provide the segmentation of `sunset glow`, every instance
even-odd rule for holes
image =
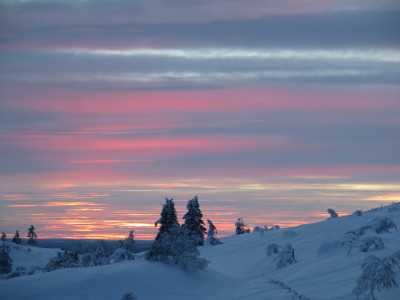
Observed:
[[[0,230],[11,236],[18,230],[24,233],[31,224],[35,225],[39,237],[122,239],[134,228],[136,239],[153,239],[157,231],[155,225],[166,197],[174,198],[180,221],[184,214],[187,201],[197,194],[205,220],[211,219],[222,236],[234,234],[234,222],[241,216],[248,226],[295,226],[325,219],[330,206],[341,215],[400,200],[400,45],[398,36],[400,6],[392,1],[306,1],[302,4],[287,0],[277,1],[273,4],[258,0],[251,5],[235,0],[218,4],[208,0],[195,5],[190,1],[157,2],[157,9],[151,9],[145,1],[56,1],[1,1],[0,18],[3,30],[0,45]]]

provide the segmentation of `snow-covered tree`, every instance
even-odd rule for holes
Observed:
[[[21,240],[18,230],[17,230],[12,240],[15,244],[21,244]]]
[[[45,270],[49,272],[53,271],[58,269],[76,267],[75,266],[76,261],[69,255],[67,251],[63,251],[65,252],[58,252],[56,256],[50,259],[46,266],[45,265]]]
[[[0,237],[1,241],[6,241],[7,237],[6,233],[2,232],[1,239]]]
[[[12,269],[12,260],[9,253],[10,253],[10,248],[6,243],[2,243],[1,247],[0,248],[0,274],[3,274],[10,273]]]
[[[177,215],[174,203],[172,198],[170,199],[166,198],[166,202],[163,206],[162,211],[160,214],[160,218],[155,224],[156,227],[159,223],[161,225],[159,229],[159,231],[155,239],[159,239],[161,234],[168,232],[173,226],[177,224],[179,225],[178,222]]]
[[[199,253],[196,242],[187,234],[186,230],[181,227],[176,223],[169,231],[160,235],[159,239],[156,239],[153,244],[151,249],[146,253],[146,259],[152,261],[157,261],[169,264],[175,264],[188,271],[193,272],[206,269],[209,262],[205,259],[199,257]]]
[[[211,220],[207,220],[209,227],[207,234],[207,238],[206,243],[212,245],[222,244],[222,243],[216,236],[218,232],[215,226],[212,222]]]
[[[29,229],[28,227],[28,233],[27,237],[29,238],[28,243],[31,244],[36,244],[38,236],[37,235],[35,232],[35,228],[32,224]]]
[[[289,264],[293,264],[297,262],[296,258],[295,260],[294,250],[291,244],[286,244],[280,251],[278,254],[277,261],[277,268],[282,268],[288,265]]]
[[[338,215],[332,208],[328,208],[327,211],[331,216],[331,218],[337,218],[338,216]]]
[[[115,250],[112,255],[108,258],[110,263],[114,263],[131,260],[135,260],[135,258],[134,254],[130,251],[129,251],[125,249],[119,248]]]
[[[188,212],[183,216],[184,222],[182,226],[186,231],[189,237],[191,237],[195,241],[197,245],[204,245],[204,239],[206,231],[206,228],[204,227],[204,223],[202,219],[203,215],[200,209],[197,195],[193,199],[189,200],[186,207],[187,207]]]
[[[368,230],[372,230],[376,232],[378,234],[382,234],[383,232],[390,233],[390,229],[394,228],[397,232],[398,230],[393,220],[389,218],[380,217],[375,219],[368,224],[354,230],[347,231],[346,234],[351,234],[357,236],[361,236],[365,234]]]
[[[362,265],[362,274],[357,281],[357,285],[353,292],[359,299],[372,300],[377,300],[374,294],[376,290],[387,289],[397,287],[398,285],[395,280],[395,267],[399,267],[399,261],[396,257],[396,253],[390,257],[381,259],[373,255],[368,256],[364,261]],[[400,251],[397,252],[400,254]]]
[[[130,230],[132,231],[129,231],[129,235],[128,236],[125,240],[121,241],[120,242],[120,248],[124,249],[133,253],[134,253],[134,230]]]
[[[362,214],[363,214],[361,210],[356,210],[353,214],[352,212],[352,216],[362,216]]]
[[[236,229],[236,233],[237,235],[240,234],[249,233],[250,231],[244,223],[242,218],[238,218],[238,220],[235,224]]]
[[[273,254],[278,254],[281,249],[283,247],[277,244],[273,243],[268,245],[267,246],[266,248],[267,252],[267,256],[271,256]]]
[[[104,265],[109,264],[109,258],[113,253],[115,249],[111,244],[103,240],[98,243],[98,244],[94,254],[95,260],[95,265]]]

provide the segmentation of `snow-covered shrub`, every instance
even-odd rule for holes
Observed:
[[[215,245],[222,244],[222,243],[216,236],[218,232],[215,226],[212,222],[211,220],[207,220],[209,227],[209,231],[208,229],[206,243],[210,245]]]
[[[138,298],[131,292],[127,292],[129,293],[124,294],[122,298],[120,299],[123,300],[138,300]]]
[[[352,216],[362,216],[362,214],[363,214],[361,210],[356,210],[353,214],[352,212]]]
[[[134,260],[135,258],[134,254],[126,249],[119,248],[114,251],[114,252],[109,258],[109,262],[111,263],[115,263],[130,260]]]
[[[12,263],[13,261],[10,256],[10,248],[6,243],[2,242],[2,244],[0,247],[0,274],[3,274],[10,273],[12,269]]]
[[[361,252],[369,252],[376,249],[380,249],[384,248],[384,244],[381,238],[377,237],[373,236],[375,237],[368,237],[364,238],[361,240],[359,245]]]
[[[390,233],[389,229],[394,228],[398,231],[394,221],[389,218],[377,218],[369,224],[369,227],[375,231],[376,233],[380,234],[384,232]]]
[[[289,264],[293,264],[297,262],[296,258],[295,260],[294,250],[291,244],[286,244],[280,251],[278,254],[277,261],[277,268],[282,268],[288,265]]]
[[[328,208],[327,211],[331,216],[330,218],[337,218],[338,216],[338,215],[332,208]]]
[[[267,251],[267,256],[272,256],[270,255],[275,254],[279,253],[279,252],[282,248],[283,247],[277,244],[272,243],[272,244],[267,245],[266,249]]]
[[[268,282],[280,289],[286,290],[287,294],[291,295],[292,296],[292,300],[308,300],[310,299],[301,294],[291,288],[284,283],[280,281],[274,280]]]
[[[395,228],[397,232],[398,231],[396,225],[392,219],[388,218],[380,217],[382,218],[377,218],[372,221],[368,224],[355,230],[347,231],[346,234],[351,234],[357,236],[361,236],[365,234],[368,230],[372,230],[376,232],[378,234],[380,234],[384,232],[390,233],[389,229]]]
[[[391,256],[387,258],[381,259],[373,255],[368,256],[364,261],[362,265],[362,273],[357,281],[357,285],[353,292],[359,299],[372,300],[376,300],[374,293],[376,289],[377,290],[393,288],[398,286],[395,280],[395,268],[399,268],[400,262],[397,258],[400,258],[400,251],[398,251]]]

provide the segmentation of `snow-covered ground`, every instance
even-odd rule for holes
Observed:
[[[8,300],[17,299],[41,300],[52,299],[96,299],[119,300],[126,292],[133,292],[139,300],[189,300],[200,299],[209,300],[213,299],[223,300],[248,299],[253,300],[292,299],[286,292],[269,283],[272,280],[282,281],[296,291],[312,300],[337,299],[356,299],[352,292],[361,273],[361,265],[366,256],[373,254],[381,258],[389,256],[400,249],[400,233],[393,228],[388,232],[378,234],[371,230],[357,239],[376,236],[382,239],[385,248],[362,253],[355,245],[349,253],[349,235],[346,231],[355,230],[369,224],[379,217],[391,218],[400,230],[400,204],[396,210],[389,212],[390,206],[366,212],[361,216],[348,216],[331,219],[322,222],[266,232],[262,235],[258,233],[244,234],[221,239],[224,244],[215,246],[200,246],[201,255],[210,261],[208,271],[190,274],[172,265],[146,261],[140,256],[134,261],[123,262],[110,265],[87,268],[63,269],[52,272],[9,279],[0,282],[1,297]],[[272,243],[283,245],[289,243],[293,246],[297,263],[277,269],[276,255],[266,256],[266,246]],[[36,255],[38,260],[42,262],[48,259],[50,249],[33,248],[30,254],[25,250],[12,251],[14,262],[26,261],[26,255]],[[400,287],[375,294],[379,300],[400,300]],[[396,281],[400,284],[400,277],[397,273]]]

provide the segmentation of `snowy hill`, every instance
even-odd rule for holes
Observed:
[[[119,300],[126,292],[133,292],[139,300],[163,299],[186,300],[202,299],[206,300],[241,299],[261,300],[276,299],[291,299],[291,295],[269,282],[273,280],[281,281],[299,293],[312,300],[357,299],[352,293],[362,272],[361,265],[366,257],[373,254],[381,258],[389,256],[400,249],[400,233],[393,227],[387,232],[378,233],[374,230],[377,220],[392,220],[400,231],[400,204],[365,212],[362,216],[348,216],[330,219],[322,222],[284,229],[268,231],[263,234],[256,232],[221,239],[224,244],[215,246],[208,245],[199,248],[202,256],[210,261],[208,271],[190,274],[172,265],[146,261],[140,256],[134,261],[123,262],[110,265],[87,268],[63,269],[52,272],[20,277],[1,281],[0,286],[4,299],[41,299],[96,299]],[[277,269],[277,254],[267,255],[266,247],[271,244],[282,246],[288,243],[292,244],[297,262]],[[375,294],[379,300],[400,299],[400,287]],[[374,244],[367,248],[368,252],[361,252],[364,242],[378,238],[384,244],[383,248]],[[395,280],[400,283],[399,271]]]
[[[41,268],[45,266],[48,262],[50,258],[54,257],[60,249],[48,249],[37,247],[31,246],[17,245],[11,242],[0,242],[0,247],[4,243],[10,247],[10,256],[13,261],[12,272],[16,271],[20,268],[24,268],[28,272],[33,268],[37,267]],[[0,276],[2,278],[10,274],[4,274]]]

